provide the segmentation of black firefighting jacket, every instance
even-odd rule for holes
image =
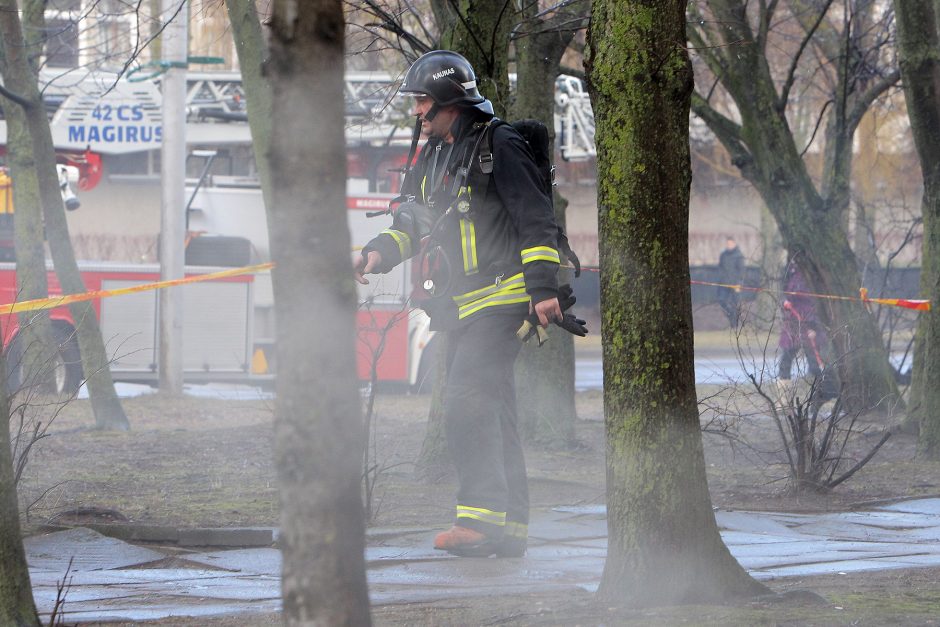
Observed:
[[[421,255],[415,267],[421,282],[430,275],[435,283],[433,297],[420,301],[436,330],[452,329],[483,315],[498,313],[528,314],[529,302],[537,303],[557,296],[557,272],[559,267],[558,234],[552,203],[543,186],[530,147],[511,125],[463,115],[457,120],[451,132],[456,139],[452,146],[434,136],[428,140],[403,191],[430,208],[430,213],[437,226],[430,238],[418,243],[394,225],[377,236],[363,249],[363,255],[374,249],[381,254],[382,264],[376,271],[385,273],[412,256]],[[492,145],[492,174],[486,174],[478,156],[483,141]],[[465,185],[456,190],[453,182],[460,180],[458,169],[470,165]]]

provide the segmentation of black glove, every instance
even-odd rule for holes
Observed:
[[[538,335],[539,347],[549,338],[545,330],[540,326],[537,314],[533,312],[524,321],[517,333],[517,337],[525,344],[533,335]],[[572,314],[563,314],[563,319],[554,323],[572,334],[584,337],[588,331],[585,325],[585,321],[579,319]],[[576,298],[573,293],[573,289],[568,283],[558,287],[558,298],[561,311],[565,312],[576,303]]]
[[[586,326],[586,321],[578,318],[574,315],[569,313],[565,313],[561,321],[555,321],[555,324],[572,334],[583,337],[589,332]]]

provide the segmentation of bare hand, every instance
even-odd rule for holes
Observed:
[[[815,331],[816,330],[808,330],[807,335],[810,340],[815,340],[817,335]]]
[[[534,311],[538,317],[540,325],[544,328],[553,322],[562,320],[563,316],[558,297],[542,301],[534,305]],[[530,313],[533,307],[530,301]]]
[[[354,276],[356,281],[361,284],[366,285],[370,283],[363,275],[372,272],[374,268],[382,264],[381,254],[377,251],[371,249],[366,256],[360,255],[357,260],[354,267]]]

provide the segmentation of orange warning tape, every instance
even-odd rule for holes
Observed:
[[[109,297],[159,289],[175,286],[261,272],[274,268],[274,263],[269,262],[260,264],[182,278],[148,283],[130,287],[107,290],[100,290],[25,301],[0,305],[0,315],[7,315],[27,311],[50,309],[69,304]]]
[[[860,288],[860,296],[856,297],[821,294],[806,292],[796,292],[781,290],[775,292],[764,288],[699,281],[692,280],[691,284],[723,287],[743,291],[778,293],[795,296],[804,296],[822,299],[861,302],[867,304],[872,303],[899,307],[921,311],[929,311],[931,307],[930,300],[925,300],[887,298],[871,298],[867,296],[867,288]]]
[[[860,288],[860,297],[855,297],[820,294],[805,292],[775,291],[757,287],[691,280],[690,283],[694,285],[700,285],[722,287],[743,291],[779,293],[796,296],[805,296],[823,299],[852,301],[865,303],[866,305],[871,303],[891,306],[895,306],[918,311],[931,311],[931,305],[930,300],[889,298],[868,298],[868,291],[865,287]],[[582,266],[583,271],[599,272],[600,268],[596,266]],[[573,265],[566,268],[573,269]]]

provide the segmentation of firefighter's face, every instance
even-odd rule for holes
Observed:
[[[433,100],[428,96],[424,95],[416,95],[414,98],[414,105],[410,114],[421,117],[422,123],[422,132],[425,136],[430,135],[434,135],[445,139],[450,140],[450,130],[458,114],[456,107],[439,107],[436,114],[432,120],[428,121],[425,116],[430,111],[434,104]]]

